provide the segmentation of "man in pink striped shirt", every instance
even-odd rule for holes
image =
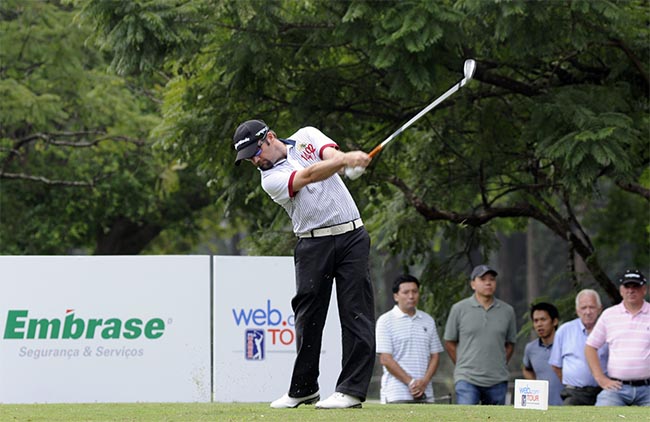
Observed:
[[[650,304],[645,299],[647,292],[647,280],[641,272],[628,270],[620,279],[620,293],[623,298],[623,302],[604,311],[588,338],[585,347],[585,355],[591,371],[594,377],[603,390],[597,397],[596,406],[618,406],[629,405],[650,406]],[[609,358],[607,366],[608,376],[604,375],[596,350],[605,343],[609,345]]]

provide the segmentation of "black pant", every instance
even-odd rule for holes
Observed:
[[[571,405],[575,406],[584,405],[595,405],[597,396],[602,390],[600,387],[577,387],[565,386],[560,394],[563,401],[563,405]]]
[[[322,336],[330,300],[333,280],[336,279],[336,291],[342,334],[342,369],[337,382],[336,391],[357,397],[363,401],[366,396],[373,369],[375,356],[375,325],[373,291],[368,269],[370,238],[365,228],[361,227],[353,231],[336,236],[300,239],[295,249],[296,295],[291,302],[295,317],[297,356],[295,361],[289,393],[290,397],[303,397],[319,391],[318,382]]]

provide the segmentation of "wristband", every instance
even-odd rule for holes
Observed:
[[[415,377],[414,379],[413,377],[412,379],[409,383],[408,385],[409,387],[413,385],[416,381]]]

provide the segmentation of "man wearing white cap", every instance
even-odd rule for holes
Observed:
[[[645,299],[647,292],[647,280],[641,272],[627,270],[619,280],[622,302],[605,310],[602,314],[588,338],[585,347],[585,355],[593,376],[603,390],[597,395],[596,406],[623,406],[627,405],[650,406],[650,304]],[[607,375],[603,374],[603,369],[597,355],[597,350],[604,344],[609,345],[609,358],[607,362]]]
[[[360,407],[366,396],[374,365],[375,353],[373,290],[368,269],[370,240],[354,201],[338,173],[346,167],[367,167],[372,158],[362,151],[342,152],[334,141],[314,127],[304,127],[286,139],[280,139],[262,120],[248,120],[238,127],[233,138],[233,144],[237,153],[235,165],[246,159],[260,170],[262,187],[272,199],[286,210],[291,219],[294,232],[299,239],[294,254],[296,281],[296,296],[292,299],[295,321],[297,354],[288,393],[271,403],[272,408],[295,408],[302,404],[316,403],[316,408],[347,408]],[[334,394],[327,399],[320,401],[318,379],[322,337],[334,279],[336,279],[336,290],[342,334],[342,368]]]

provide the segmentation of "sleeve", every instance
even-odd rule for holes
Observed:
[[[558,330],[555,335],[552,348],[551,347],[551,352],[548,363],[553,366],[560,368],[562,368],[562,357],[563,339],[565,330],[562,328],[565,326],[560,326]]]
[[[606,324],[607,314],[604,312],[597,321],[593,329],[589,335],[586,341],[586,345],[599,349],[606,343],[607,335]]]
[[[376,329],[376,353],[382,353],[393,354],[393,352],[388,315],[384,314],[377,320]]]
[[[331,147],[339,149],[339,147],[336,142],[331,139],[318,129],[314,127],[309,126],[302,128],[295,134],[291,137],[302,138],[300,137],[305,136],[314,147],[318,158],[322,160],[323,156],[323,152],[326,148]]]
[[[430,347],[430,352],[431,354],[443,352],[443,348],[436,328],[435,320],[431,318],[432,324],[431,328]]]
[[[273,201],[281,205],[283,205],[289,201],[294,195],[291,188],[293,180],[295,176],[296,170],[291,171],[280,171],[274,172],[268,175],[264,175],[262,179],[262,186],[265,191],[271,197]]]
[[[458,323],[459,313],[457,304],[454,304],[451,309],[446,323],[445,329],[444,336],[443,335],[445,341],[449,341],[458,342]]]

